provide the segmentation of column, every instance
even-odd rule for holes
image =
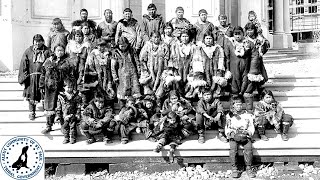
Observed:
[[[285,39],[284,28],[284,21],[283,17],[284,9],[283,10],[284,5],[284,1],[282,0],[274,0],[273,3],[273,19],[274,23],[273,42],[273,48],[278,49],[286,48],[285,47],[285,42],[284,44]]]
[[[290,48],[292,48],[293,36],[292,38],[290,23],[290,13],[289,8],[290,10],[289,1],[290,0],[284,0],[283,3],[284,12],[283,10],[284,31],[286,40],[285,43],[285,47]]]

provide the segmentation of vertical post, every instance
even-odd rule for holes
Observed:
[[[285,43],[285,47],[290,48],[292,48],[293,37],[292,37],[290,25],[290,13],[289,0],[283,0],[283,13],[284,29],[286,41],[283,43]]]
[[[283,15],[284,11],[283,9],[284,5],[284,1],[282,0],[274,0],[273,11],[274,14],[273,19],[274,23],[273,42],[273,48],[278,49],[288,48],[287,47],[285,42],[287,38],[285,37],[284,28],[284,22]]]

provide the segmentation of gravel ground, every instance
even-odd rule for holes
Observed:
[[[216,172],[212,172],[204,169],[200,166],[196,166],[195,168],[193,167],[182,168],[182,169],[175,171],[168,171],[160,173],[156,172],[152,174],[148,174],[136,171],[132,172],[118,172],[110,175],[107,171],[96,172],[86,175],[68,175],[62,178],[57,178],[53,176],[45,178],[48,180],[210,180],[223,180],[230,179],[229,177],[232,172],[230,170],[223,172],[222,171]],[[296,179],[307,180],[316,180],[320,179],[320,168],[315,168],[311,165],[305,164],[300,164],[299,167],[301,169],[300,173],[295,173],[293,172],[285,174],[281,172],[275,168],[263,165],[259,166],[257,172],[257,177],[251,179],[260,180],[271,180],[275,179],[280,180],[292,180]],[[250,179],[245,173],[244,172],[239,180]]]

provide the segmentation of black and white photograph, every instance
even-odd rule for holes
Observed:
[[[226,180],[230,179],[249,180],[320,180],[320,0],[0,0],[0,180],[203,180]]]

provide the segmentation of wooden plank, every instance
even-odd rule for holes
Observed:
[[[22,101],[23,99],[23,91],[0,91],[0,101]]]
[[[157,153],[152,152],[157,143],[151,142],[145,140],[131,141],[127,144],[123,145],[118,140],[111,144],[106,145],[102,142],[97,142],[87,146],[84,141],[77,142],[76,144],[61,144],[63,137],[50,139],[47,137],[32,137],[36,139],[45,151],[45,157],[58,157],[62,158],[67,157],[88,157],[92,158],[97,157],[156,157],[167,156],[169,146],[165,146],[163,152]],[[272,156],[276,155],[278,156],[285,155],[289,156],[300,155],[320,155],[320,144],[312,141],[307,141],[305,139],[320,138],[320,135],[314,135],[307,134],[303,135],[300,135],[285,142],[278,138],[272,139],[269,141],[256,141],[253,145],[255,155],[266,156]],[[178,146],[177,151],[178,156],[228,156],[229,144],[221,142],[217,139],[208,139],[205,144],[200,144],[195,140],[189,140],[184,142]]]
[[[320,86],[320,82],[315,81],[311,82],[306,82],[302,81],[304,82],[268,82],[263,85],[266,87],[318,87]]]
[[[26,122],[20,123],[1,123],[0,130],[0,135],[3,136],[10,136],[14,135],[19,136],[43,136],[43,134],[41,134],[41,130],[45,128],[47,123],[43,122],[34,121],[31,123]],[[289,137],[293,137],[297,136],[301,134],[320,134],[320,128],[319,130],[320,123],[319,119],[317,120],[296,120],[293,125],[290,129],[289,132]],[[63,136],[60,130],[61,129],[61,125],[59,123],[55,123],[53,127],[54,131],[50,132],[49,136]],[[217,130],[210,130],[206,131],[206,138],[210,139],[215,138],[216,138],[217,134]],[[132,139],[137,140],[141,140],[145,139],[144,135],[142,134],[133,133],[133,135]],[[266,134],[271,136],[269,137],[275,137],[277,136],[276,132],[272,129],[266,131]],[[80,132],[79,133],[79,138],[84,140],[84,136],[83,138]],[[196,137],[190,137],[192,138],[187,138],[190,139],[196,139]]]
[[[0,91],[12,90],[16,91],[17,90],[23,90],[24,88],[24,86],[17,83],[7,82],[9,83],[4,83],[2,82],[0,86]]]

